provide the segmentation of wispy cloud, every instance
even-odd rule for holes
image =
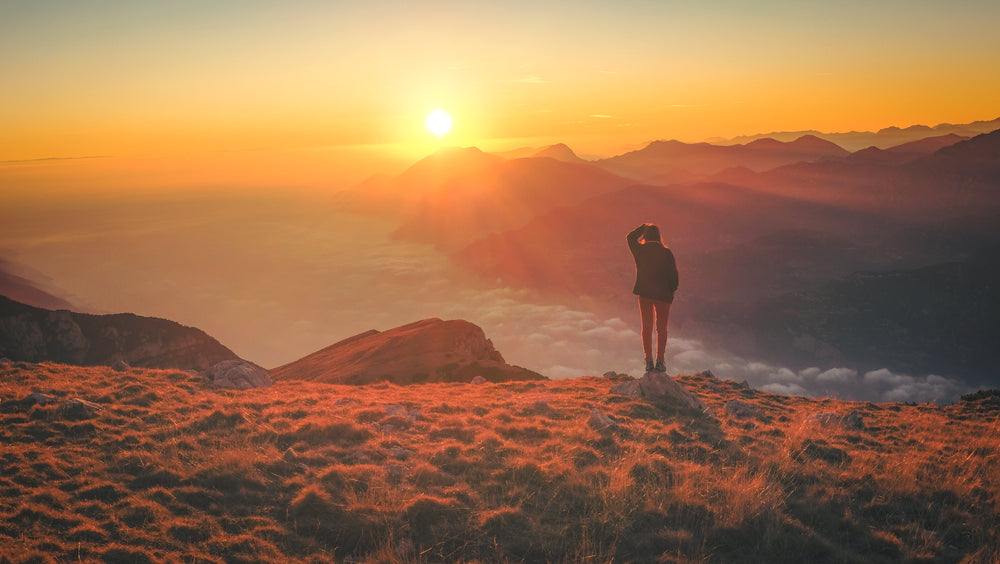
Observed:
[[[592,114],[588,117],[594,118],[603,119],[611,119],[615,116],[604,114]]]
[[[47,157],[30,159],[12,160],[6,160],[0,161],[0,164],[10,164],[33,163],[39,163],[59,161],[85,160],[110,158],[110,155],[95,155],[93,156],[67,157]]]

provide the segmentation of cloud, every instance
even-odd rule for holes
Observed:
[[[462,318],[480,326],[508,362],[540,372],[551,378],[598,376],[610,370],[640,376],[645,369],[637,319],[604,318],[596,313],[562,305],[538,303],[529,291],[509,288],[476,289],[457,286],[448,261],[430,259],[422,252],[403,252],[411,247],[397,242],[391,250],[346,257],[328,264],[340,285],[348,281],[352,288],[343,295],[354,297],[349,301],[343,300],[338,311],[335,301],[325,305],[325,312],[335,311],[338,319],[351,318],[360,319],[357,332],[371,328],[386,329],[425,317]],[[689,374],[710,370],[720,378],[749,382],[754,388],[773,393],[858,400],[902,402],[953,401],[971,389],[960,381],[932,375],[918,377],[897,373],[885,368],[863,372],[852,366],[816,366],[798,370],[742,357],[708,346],[703,342],[672,333],[666,350],[669,374]],[[311,329],[328,339],[327,320],[302,313],[301,319],[315,323],[299,327],[304,332]],[[323,288],[323,296],[330,296],[329,288]]]
[[[592,114],[588,117],[594,118],[603,119],[611,119],[615,116],[604,114]]]
[[[813,371],[817,372],[814,377],[817,382],[830,382],[845,383],[855,381],[858,377],[858,371],[846,368],[835,368],[820,372],[818,368],[813,368],[803,372],[804,375],[808,374],[809,376],[813,375]]]
[[[36,163],[41,163],[57,161],[71,161],[80,160],[103,159],[111,158],[111,155],[95,155],[93,156],[65,157],[47,157],[28,159],[2,160],[0,164],[13,164]]]
[[[722,353],[716,356],[705,355],[716,362],[708,368],[718,377],[740,381],[745,380],[755,388],[772,393],[813,397],[831,397],[848,400],[890,402],[927,402],[948,403],[957,400],[959,396],[970,391],[970,387],[961,381],[936,375],[914,376],[894,372],[885,368],[866,372],[862,377],[856,369],[845,367],[835,367],[824,370],[814,367],[796,371],[791,369],[760,362],[748,362]]]
[[[907,383],[912,379],[908,376],[895,374],[885,368],[868,372],[864,374],[863,379],[864,382],[871,385],[897,385]]]
[[[390,224],[347,214],[304,231],[297,221],[276,222],[267,233],[266,245],[260,245],[259,222],[242,221],[238,215],[232,224],[219,224],[211,212],[176,232],[145,230],[123,239],[110,253],[85,241],[57,242],[67,256],[85,256],[119,279],[134,281],[104,298],[105,286],[75,286],[71,291],[106,311],[128,310],[179,320],[203,328],[240,353],[265,366],[278,366],[369,329],[385,330],[424,318],[465,319],[481,327],[507,361],[555,378],[599,375],[611,371],[639,376],[645,369],[637,317],[608,317],[577,307],[540,302],[530,291],[507,288],[473,288],[458,282],[463,279],[449,259],[428,246],[389,240]],[[885,369],[864,371],[850,365],[810,367],[800,370],[741,357],[673,332],[668,342],[667,361],[669,374],[689,374],[710,370],[719,377],[748,382],[755,388],[780,393],[879,401],[950,401],[971,390],[961,382],[936,375],[912,376]],[[266,276],[232,279],[233,267],[259,260],[263,248],[270,268]],[[218,264],[211,269],[181,253],[191,246],[176,241],[198,242]],[[227,242],[238,236],[248,244],[235,248]],[[358,232],[375,235],[358,240]],[[255,323],[245,321],[252,313]]]
[[[546,368],[542,369],[542,374],[554,379],[576,378],[590,375],[585,370],[559,365],[553,365]]]
[[[784,395],[803,396],[809,397],[811,395],[808,390],[798,384],[790,383],[774,383],[763,385],[760,389],[766,392]]]

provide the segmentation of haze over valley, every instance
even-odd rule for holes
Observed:
[[[654,142],[639,150],[601,159],[582,160],[566,144],[495,155],[473,148],[438,150],[402,170],[343,187],[281,189],[94,192],[86,200],[9,192],[2,210],[4,270],[82,312],[131,312],[170,319],[205,330],[245,358],[269,368],[284,364],[339,340],[370,329],[384,330],[424,318],[466,319],[482,327],[508,361],[554,378],[642,371],[631,283],[633,271],[623,234],[642,221],[658,221],[679,260],[682,284],[672,316],[668,354],[672,372],[708,371],[771,391],[845,398],[948,401],[976,387],[994,385],[990,344],[995,334],[997,221],[999,152],[995,121],[951,127],[970,135],[930,135],[919,127],[901,145],[850,152],[812,133],[787,142],[768,138],[727,145]],[[24,164],[6,164],[5,174],[19,173]]]

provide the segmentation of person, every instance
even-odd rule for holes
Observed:
[[[636,278],[633,293],[637,295],[641,317],[641,334],[647,372],[653,371],[666,372],[664,356],[668,332],[667,326],[670,310],[679,282],[675,259],[671,250],[662,243],[659,226],[651,223],[645,223],[632,230],[627,236],[627,242],[634,259],[636,268]],[[652,351],[652,334],[655,323],[657,338],[656,358],[654,363]]]

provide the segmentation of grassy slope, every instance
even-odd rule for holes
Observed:
[[[998,408],[982,403],[947,406],[854,403],[770,395],[700,375],[678,378],[721,417],[715,419],[668,404],[659,405],[607,394],[612,382],[603,378],[480,385],[451,384],[348,386],[285,382],[266,389],[237,392],[214,389],[186,372],[0,363],[0,562],[560,562],[896,562],[900,561],[985,562],[1000,560],[1000,470]],[[806,416],[819,412],[847,413],[860,411],[867,427],[857,432],[809,423]],[[97,411],[21,402],[31,391],[92,401],[104,407]],[[738,419],[725,414],[724,404],[734,398],[757,407],[757,415]],[[619,425],[599,432],[587,424],[593,407],[613,417]]]

